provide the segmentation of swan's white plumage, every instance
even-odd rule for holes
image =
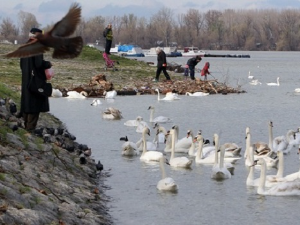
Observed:
[[[141,161],[148,162],[154,161],[159,162],[160,158],[164,156],[163,155],[161,152],[155,151],[147,151],[146,142],[147,142],[146,138],[146,134],[150,135],[150,129],[146,127],[143,130],[142,134],[143,142],[143,150],[140,159]]]
[[[218,153],[216,149],[215,154],[215,161],[214,165],[212,169],[211,178],[213,179],[220,180],[227,179],[231,178],[231,174],[224,164],[225,148],[227,147],[224,145],[222,145],[220,149],[220,158],[218,161]],[[233,167],[232,164],[231,167]]]
[[[162,179],[157,183],[157,189],[163,191],[177,191],[178,189],[178,187],[173,178],[169,177],[166,177],[165,169],[164,164],[164,157],[161,157],[160,160],[160,167],[162,175]]]
[[[165,97],[164,98],[160,98],[160,91],[157,89],[154,90],[158,93],[158,101],[169,101],[178,100],[180,99],[177,95],[173,93],[171,94],[172,93],[167,93]]]
[[[57,98],[62,97],[63,96],[62,92],[58,89],[54,89],[53,87],[52,91],[52,95],[50,96]]]
[[[105,92],[105,99],[113,99],[117,96],[117,92],[114,90],[110,91]]]
[[[150,110],[150,120],[148,121],[155,123],[165,123],[173,121],[168,117],[162,116],[158,116],[154,118],[155,107],[153,106],[149,106],[148,110]]]
[[[91,104],[92,106],[96,106],[102,104],[100,100],[98,99],[94,99]]]
[[[268,86],[280,86],[280,84],[279,79],[281,78],[277,77],[277,82],[275,83],[267,83]]]
[[[88,95],[87,92],[83,91],[82,90],[79,94],[77,91],[68,91],[67,94],[68,95],[67,98],[81,99],[85,99]]]
[[[193,92],[195,93],[186,92],[185,96],[186,95],[194,97],[199,97],[208,96],[209,94],[210,93],[200,92]]]
[[[126,126],[130,126],[137,127],[140,121],[143,121],[143,118],[141,116],[137,116],[135,120],[128,120],[123,124]]]

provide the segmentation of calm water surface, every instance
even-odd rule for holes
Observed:
[[[206,61],[210,61],[212,75],[221,81],[225,80],[226,74],[229,83],[235,87],[238,81],[247,94],[213,95],[197,98],[182,96],[180,100],[172,102],[157,102],[157,96],[118,96],[114,101],[107,101],[101,98],[102,106],[90,106],[92,99],[80,100],[62,98],[56,99],[51,99],[51,113],[60,118],[77,138],[77,142],[86,144],[93,149],[93,156],[96,160],[100,159],[106,171],[110,171],[111,175],[105,183],[112,188],[106,192],[113,200],[109,203],[110,213],[115,219],[116,224],[126,225],[139,224],[152,225],[174,224],[178,225],[195,224],[296,224],[299,217],[299,203],[300,197],[288,197],[258,196],[255,188],[247,188],[246,183],[247,172],[243,159],[236,163],[234,176],[230,179],[218,182],[210,178],[212,166],[197,165],[193,163],[191,170],[175,169],[165,166],[167,174],[175,180],[180,190],[176,193],[164,193],[157,190],[155,185],[162,178],[158,164],[147,164],[140,162],[139,157],[125,158],[121,156],[121,146],[123,142],[119,141],[119,137],[127,135],[130,140],[135,142],[140,139],[141,134],[135,132],[135,128],[123,126],[125,121],[141,116],[149,123],[150,112],[146,109],[153,104],[156,108],[156,116],[163,115],[173,119],[173,123],[163,124],[167,130],[174,124],[180,125],[179,138],[184,137],[187,130],[192,129],[195,135],[200,128],[203,132],[203,136],[211,140],[214,133],[220,133],[220,144],[227,142],[235,142],[241,146],[243,155],[245,148],[245,130],[248,125],[251,129],[252,135],[252,141],[263,141],[268,142],[268,121],[272,119],[274,126],[273,130],[274,136],[285,135],[288,129],[296,129],[300,124],[299,116],[300,96],[294,93],[294,89],[300,87],[300,53],[291,52],[239,52],[239,54],[251,54],[251,59],[215,58],[206,58],[197,66],[201,69]],[[299,158],[294,148],[291,153],[285,156],[285,175],[299,170]],[[102,119],[101,114],[108,106],[115,107],[122,111],[124,118],[120,121],[107,121]],[[257,86],[248,85],[248,71],[264,84]],[[169,62],[184,64],[188,58],[168,58]],[[279,75],[281,83],[279,87],[268,87],[265,82],[275,82]],[[141,59],[149,62],[156,60],[150,57]],[[155,133],[153,129],[149,140],[153,139]],[[275,175],[276,169],[267,172]],[[164,145],[160,144],[159,150],[163,151]],[[255,176],[259,176],[258,170]]]

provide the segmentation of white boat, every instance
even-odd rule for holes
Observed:
[[[177,51],[177,47],[161,47],[161,48],[165,53],[167,57],[177,57],[182,56],[182,53]],[[156,47],[153,47],[148,50],[145,50],[144,52],[145,56],[157,56],[156,49]]]
[[[194,57],[198,55],[203,56],[207,53],[206,52],[198,49],[197,47],[185,47],[184,50],[184,52],[182,52],[182,56],[187,57]]]
[[[116,54],[129,57],[143,57],[145,56],[143,51],[142,48],[136,45],[116,45],[115,47],[110,49],[110,53],[115,54]]]

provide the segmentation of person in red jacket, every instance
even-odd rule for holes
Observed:
[[[208,70],[210,66],[210,63],[208,62],[206,62],[202,70],[201,71],[201,76],[205,76],[204,79],[205,80],[207,80],[207,74],[210,74],[209,70]]]

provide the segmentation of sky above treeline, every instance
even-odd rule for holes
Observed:
[[[291,9],[300,9],[300,0],[237,0],[167,0],[162,1],[154,0],[103,0],[99,1],[95,0],[76,0],[82,6],[82,16],[87,19],[96,16],[122,16],[125,14],[133,14],[139,17],[151,18],[151,16],[155,14],[164,7],[170,9],[174,12],[174,15],[185,13],[190,9],[194,9],[204,12],[209,10],[240,9]],[[75,1],[71,0],[1,0],[0,15],[0,19],[11,18],[16,24],[19,11],[29,12],[35,15],[38,22],[43,26],[50,24],[59,20],[66,14],[70,6]]]

